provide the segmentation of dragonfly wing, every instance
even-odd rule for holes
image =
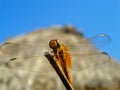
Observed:
[[[48,73],[52,73],[54,71],[52,67],[45,57],[43,56],[39,56],[38,58],[37,56],[35,60],[35,57],[31,58],[33,57],[29,58],[22,58],[16,57],[18,58],[12,58],[6,62],[6,66],[11,69],[18,71],[23,71],[33,73],[44,74]]]
[[[76,71],[85,70],[91,68],[96,68],[100,66],[108,63],[109,61],[110,63],[110,57],[107,53],[103,52],[91,52],[87,53],[89,52],[86,52],[82,53],[71,53],[72,57],[72,70]]]
[[[19,53],[22,52],[26,52],[24,51],[30,49],[30,45],[25,44],[21,43],[14,43],[10,42],[6,42],[4,43],[0,46],[0,50],[5,54],[12,55],[14,55],[19,52]]]
[[[33,49],[37,47],[32,48],[34,47],[31,47],[31,45],[20,43],[15,43],[8,42],[4,43],[2,46],[1,44],[0,50],[5,54],[4,57],[6,54],[7,63],[6,61],[6,66],[8,66],[8,67],[18,71],[19,71],[23,70],[21,71],[34,72],[39,72],[43,74],[44,73],[49,72],[53,72],[53,70],[51,66],[45,57],[44,54],[45,50],[46,51],[50,49],[45,49],[43,48],[35,50],[36,49]]]
[[[35,58],[39,56],[43,56],[45,54],[43,53],[50,50],[46,45],[46,48],[42,48],[40,44],[39,43],[39,47],[36,46],[31,44],[17,43],[7,42],[3,44],[0,46],[0,49],[3,53],[4,54],[8,56],[9,57],[14,58],[21,57],[30,58],[31,56],[31,58],[35,57]]]
[[[100,49],[102,48],[111,42],[111,40],[110,36],[109,36],[106,34],[99,34],[97,35],[92,37],[87,40],[89,41],[93,44],[95,48]]]
[[[110,43],[111,39],[108,35],[104,34],[99,34],[97,35],[92,37],[88,39],[82,39],[80,42],[76,43],[73,44],[69,46],[70,53],[72,57],[73,65],[73,70],[75,70],[79,71],[79,70],[88,68],[98,66],[104,64],[110,60],[110,56],[107,53],[101,52],[98,50],[100,49],[109,43]]]
[[[82,38],[84,39],[80,39],[82,40],[78,42],[73,44],[69,45],[69,50],[70,48],[71,52],[90,52],[91,50],[91,52],[99,50],[111,42],[111,39],[108,35],[104,34],[99,34],[90,38],[86,39]]]

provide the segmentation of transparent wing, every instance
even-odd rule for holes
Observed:
[[[72,66],[73,70],[74,70],[78,71],[82,69],[91,67],[96,66],[102,64],[103,64],[109,60],[111,58],[107,54],[102,52],[98,52],[99,48],[103,47],[109,43],[110,43],[111,40],[109,36],[105,34],[100,34],[92,37],[88,39],[81,38],[81,37],[77,38],[79,42],[76,42],[74,39],[70,41],[69,38],[72,35],[64,34],[65,35],[57,34],[49,34],[47,38],[49,39],[43,42],[47,44],[42,44],[40,43],[44,43],[39,40],[39,43],[34,42],[30,44],[26,43],[14,43],[8,42],[1,45],[0,50],[6,54],[9,55],[10,59],[8,61],[7,65],[10,66],[14,66],[14,69],[30,71],[35,72],[39,71],[40,73],[44,73],[53,71],[52,67],[51,66],[47,60],[44,56],[44,52],[46,51],[50,51],[50,49],[48,45],[49,41],[49,40],[54,39],[60,39],[62,42],[62,39],[64,44],[69,47],[70,52],[66,52],[66,53],[70,53],[72,57],[72,61],[73,65]],[[61,37],[66,37],[66,39],[64,39]],[[93,47],[95,46],[96,48]],[[31,54],[32,51],[32,56]],[[31,67],[34,66],[36,67]],[[80,40],[78,39],[80,38]],[[44,48],[45,47],[47,48]],[[91,63],[92,62],[94,63]]]
[[[91,68],[96,68],[100,66],[108,63],[109,61],[110,63],[110,59],[111,59],[109,55],[105,52],[91,52],[87,53],[89,52],[86,52],[82,53],[76,53],[76,56],[75,53],[71,53],[72,57],[72,70],[74,71],[78,71],[85,70]]]
[[[109,36],[105,34],[100,34],[96,35],[87,39],[84,39],[76,43],[69,45],[69,49],[73,51],[70,52],[77,52],[75,51],[80,52],[93,52],[99,50],[104,47],[111,42],[111,40],[110,36]]]
[[[108,35],[104,34],[99,34],[97,35],[96,35],[90,38],[83,40],[78,43],[75,43],[69,46],[69,49],[72,56],[72,62],[73,60],[72,64],[73,63],[72,69],[76,71],[81,70],[82,70],[94,67],[94,68],[100,65],[102,65],[108,63],[110,60],[110,56],[105,52],[98,51],[100,50],[100,49],[104,47],[111,42],[111,38]]]
[[[33,50],[33,46],[32,48],[31,45],[23,43],[12,43],[8,42],[1,45],[1,51],[3,52],[4,60],[6,57],[7,61],[6,59],[6,65],[8,68],[12,68],[12,69],[21,71],[22,69],[22,71],[33,72],[33,73],[36,72],[40,72],[38,73],[43,74],[47,72],[52,72],[54,71],[51,66],[47,60],[44,56],[44,52],[50,49],[44,49],[43,51],[43,49],[36,51]],[[33,54],[30,53],[35,53]]]
[[[35,72],[39,74],[45,74],[49,72],[49,73],[54,72],[53,68],[52,67],[45,57],[44,58],[42,57],[36,57],[38,59],[33,58],[35,57],[32,58],[25,58],[27,59],[23,58],[18,58],[20,57],[16,58],[11,58],[11,59],[7,61],[6,66],[9,68],[16,70],[27,71],[28,72],[35,73]],[[45,60],[47,61],[44,61]]]
[[[109,36],[106,34],[99,34],[97,35],[92,37],[88,39],[93,45],[95,47],[97,48],[95,49],[99,49],[98,50],[102,48],[111,42],[111,40],[110,36]]]

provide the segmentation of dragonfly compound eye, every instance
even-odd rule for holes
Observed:
[[[52,48],[52,49],[57,47],[57,44],[56,40],[51,40],[49,43],[49,47]]]

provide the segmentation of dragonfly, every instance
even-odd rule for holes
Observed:
[[[54,39],[50,41],[49,44],[50,48],[54,49],[53,50],[54,56],[56,60],[62,68],[62,69],[66,76],[71,85],[72,85],[72,81],[71,76],[69,71],[69,67],[70,68],[72,63],[71,56],[67,47],[68,46],[66,46],[59,41],[59,39]]]
[[[49,63],[47,62],[45,57],[44,56],[44,52],[47,51],[51,52],[56,59],[58,58],[58,59],[62,57],[62,61],[66,55],[66,58],[69,58],[65,61],[67,62],[58,62],[60,63],[62,68],[66,66],[66,69],[64,69],[64,72],[67,72],[66,75],[70,82],[72,83],[71,78],[69,74],[69,68],[72,68],[73,71],[78,72],[81,70],[88,69],[91,67],[96,67],[100,65],[105,64],[109,61],[110,61],[110,57],[107,53],[99,51],[100,49],[111,42],[111,37],[106,34],[99,34],[94,36],[87,39],[85,39],[81,37],[78,38],[78,40],[75,40],[73,36],[73,42],[72,39],[70,41],[69,39],[71,35],[63,34],[65,35],[57,34],[50,34],[47,39],[49,39],[44,43],[46,43],[45,45],[39,44],[36,47],[36,44],[30,44],[7,42],[2,44],[0,48],[0,49],[6,56],[7,58],[9,55],[9,58],[7,62],[7,65],[11,66],[15,66],[14,69],[21,70],[25,70],[29,71],[38,72],[38,70],[40,74],[53,71],[53,70]],[[55,45],[54,42],[56,42],[57,46],[61,46],[61,45],[65,47],[63,50],[62,56],[58,51],[56,52],[53,46]],[[33,65],[34,63],[36,67],[37,65],[37,68],[32,67]],[[34,52],[33,56],[29,53]],[[47,48],[42,48],[44,46]],[[38,65],[39,67],[41,69],[38,69]],[[62,63],[65,63],[63,66]],[[52,52],[51,50],[50,48],[52,48]],[[38,41],[41,42],[42,44],[42,41]],[[67,39],[64,39],[66,38],[67,36]],[[16,53],[19,52],[19,54]],[[49,41],[49,46],[48,44]],[[65,38],[63,38],[64,36]],[[66,42],[68,43],[65,43]],[[94,63],[91,63],[92,62]],[[31,67],[33,68],[30,68]]]

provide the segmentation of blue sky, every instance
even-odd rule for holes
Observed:
[[[120,0],[0,0],[0,42],[4,41],[6,38],[16,36],[24,33],[29,32],[37,28],[46,27],[56,24],[64,25],[68,24],[72,24],[74,26],[78,29],[81,29],[87,38],[88,37],[101,33],[105,33],[109,35],[111,37],[112,41],[110,44],[103,48],[103,50],[107,52],[112,56],[117,59],[120,60],[120,54],[119,56],[120,50],[119,52],[120,41],[119,43],[120,35],[120,9]]]

